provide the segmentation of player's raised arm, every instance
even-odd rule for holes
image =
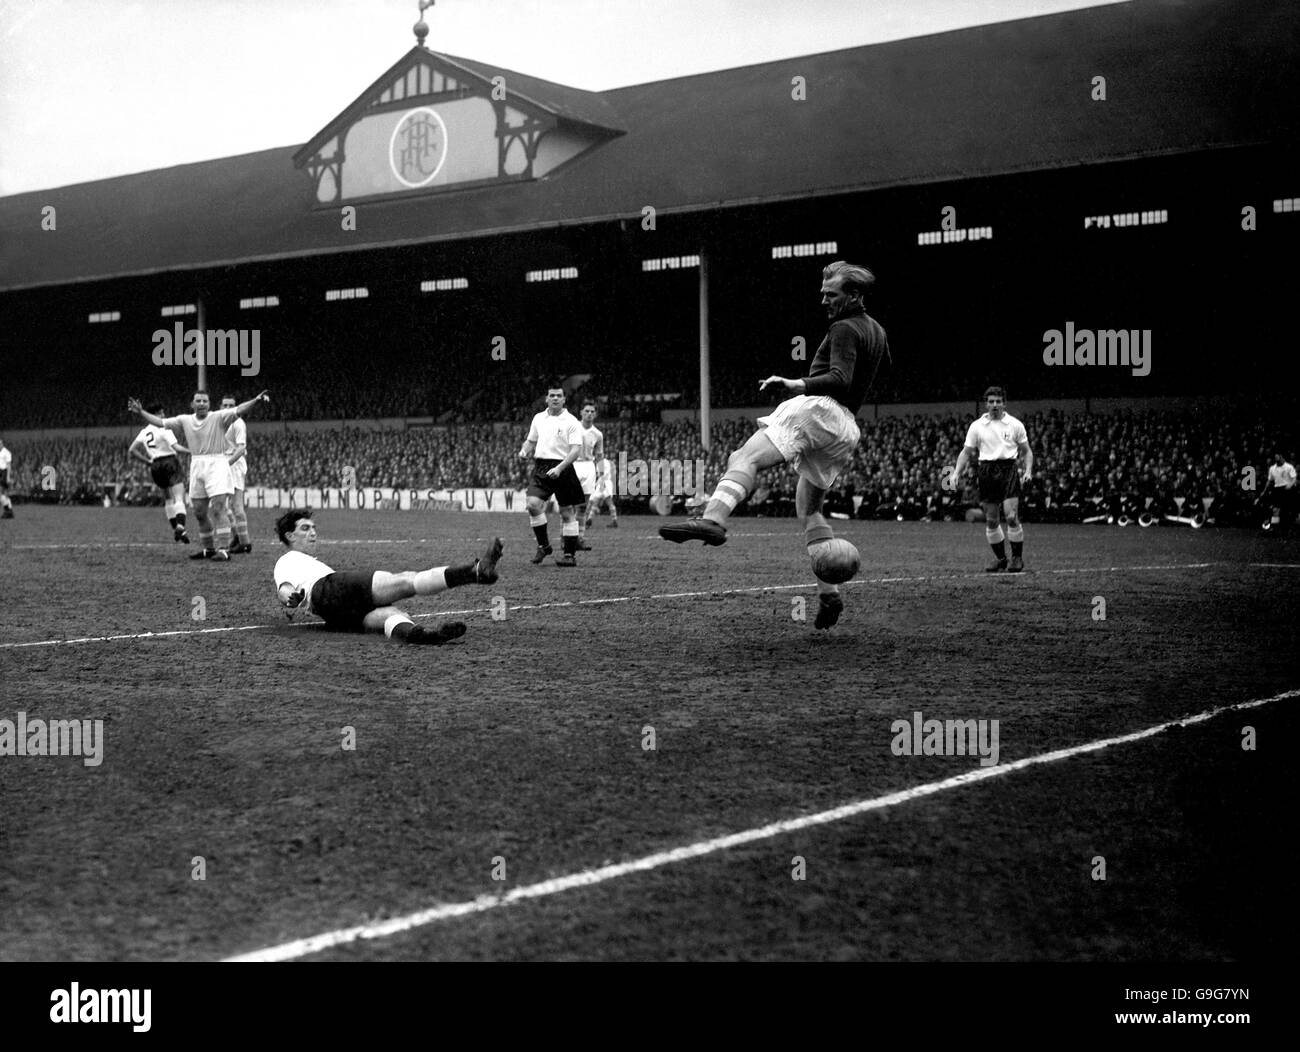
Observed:
[[[130,412],[137,413],[148,423],[161,428],[167,428],[166,420],[151,413],[145,410],[141,402],[133,397],[128,399],[127,407]]]
[[[242,417],[246,414],[259,403],[264,402],[270,403],[269,394],[264,390],[249,400],[234,407],[235,414]]]

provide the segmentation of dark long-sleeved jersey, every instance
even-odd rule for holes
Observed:
[[[890,357],[887,338],[882,326],[863,312],[836,319],[813,357],[805,383],[807,396],[826,395],[834,398],[855,415],[865,399],[882,361]]]

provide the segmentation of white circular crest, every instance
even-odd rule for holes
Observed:
[[[427,185],[438,175],[446,160],[448,149],[448,139],[445,123],[436,111],[427,107],[419,107],[406,112],[397,123],[390,138],[389,151],[390,168],[397,179],[406,187],[415,188]]]

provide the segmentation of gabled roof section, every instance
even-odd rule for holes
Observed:
[[[621,88],[594,95],[462,59],[414,49],[310,144],[0,198],[0,291],[408,244],[426,244],[639,216],[648,202],[661,213],[715,209],[893,187],[1300,141],[1300,4],[1295,0],[1149,0],[1099,7]],[[536,124],[586,125],[569,144],[600,138],[600,145],[536,176],[395,196],[369,206],[357,231],[341,231],[336,211],[318,206],[308,177],[292,165],[324,147],[344,116],[357,120],[413,62],[458,81],[472,76],[474,95],[452,105],[480,103],[493,76],[504,76],[520,110],[547,110]],[[58,235],[40,228],[45,206],[58,209]],[[1107,78],[1107,101],[1092,101],[1089,87],[1096,76]],[[806,79],[806,101],[791,98],[793,77]],[[626,134],[595,130],[615,124]]]
[[[490,95],[494,87],[494,76],[503,78],[507,102],[511,101],[565,120],[588,126],[605,134],[623,132],[613,107],[600,95],[466,59],[443,54],[415,46],[370,85],[350,104],[294,154],[294,166],[302,167],[333,138],[371,108],[405,98],[415,99],[424,96],[435,82],[430,75],[438,75],[437,88],[456,93]],[[429,71],[421,77],[418,72],[422,69]]]
[[[482,78],[490,85],[494,77],[503,77],[508,96],[516,96],[560,117],[611,132],[622,132],[626,130],[616,111],[604,94],[579,89],[534,77],[501,67],[494,67],[478,61],[444,54],[433,53],[452,65]]]

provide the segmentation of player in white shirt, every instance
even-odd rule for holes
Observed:
[[[578,550],[592,550],[585,538],[585,532],[591,522],[590,508],[596,488],[600,484],[605,462],[603,434],[594,424],[597,408],[593,401],[585,401],[581,410],[581,438],[582,448],[574,465],[584,492],[587,515],[579,518],[580,528]]]
[[[185,475],[177,453],[189,453],[169,429],[146,423],[128,449],[131,458],[148,466],[153,481],[164,494],[164,509],[168,522],[172,526],[174,542],[190,544],[186,526]],[[165,417],[165,412],[161,402],[147,406],[149,412],[158,417]]]
[[[586,527],[590,528],[593,518],[601,509],[602,505],[607,505],[612,520],[607,524],[607,528],[618,528],[618,514],[614,496],[614,479],[615,467],[612,461],[607,457],[597,463],[597,479],[595,487],[590,496],[586,513]]]
[[[225,452],[225,432],[234,419],[245,414],[261,402],[270,402],[266,391],[232,409],[211,410],[207,392],[197,391],[192,400],[193,413],[165,419],[147,412],[136,398],[128,399],[128,409],[141,415],[146,422],[169,429],[180,438],[191,454],[190,495],[199,523],[202,550],[190,558],[229,561],[229,525],[227,503],[233,488],[229,459]]]
[[[382,570],[336,571],[314,556],[318,536],[310,510],[294,509],[277,519],[276,534],[290,550],[278,559],[273,572],[278,595],[290,618],[297,612],[308,612],[320,617],[333,629],[358,632],[381,632],[399,642],[417,644],[441,644],[463,636],[467,628],[463,622],[447,622],[432,628],[415,625],[410,617],[392,604],[410,597],[436,594],[452,587],[470,584],[493,584],[498,580],[497,565],[503,551],[502,539],[494,537],[483,556],[472,563],[456,567],[445,566],[419,571],[390,572]]]
[[[226,430],[226,454],[229,461],[234,489],[231,498],[232,532],[230,554],[245,554],[253,551],[250,537],[245,504],[247,462],[247,426],[242,418],[236,418]],[[237,402],[233,395],[223,396],[221,406],[223,410],[235,408]]]
[[[12,452],[5,447],[4,441],[0,438],[0,518],[9,519],[14,518],[12,503],[8,495],[12,462]]]
[[[547,390],[547,409],[533,416],[528,436],[519,453],[522,459],[535,458],[532,480],[527,490],[527,508],[538,547],[531,563],[540,564],[553,550],[548,540],[546,505],[553,494],[556,498],[562,519],[563,554],[554,560],[558,566],[575,566],[579,540],[578,505],[585,505],[586,496],[573,465],[582,450],[581,425],[565,408],[565,395],[562,387],[554,386]]]
[[[1269,467],[1267,482],[1259,497],[1262,501],[1271,491],[1272,513],[1266,527],[1280,534],[1287,532],[1294,523],[1296,512],[1295,500],[1297,495],[1297,473],[1295,467],[1287,461],[1282,453],[1276,452],[1274,458],[1274,464]]]
[[[1005,411],[1006,397],[1003,387],[988,387],[984,396],[988,411],[971,424],[955,467],[943,484],[950,490],[957,491],[963,473],[973,454],[978,460],[979,499],[985,514],[987,540],[995,556],[995,562],[986,568],[988,572],[1008,571],[1015,573],[1023,571],[1023,530],[1018,517],[1018,503],[1022,485],[1032,478],[1033,456],[1023,424]],[[1005,539],[1011,542],[1012,557],[1008,565],[1001,522],[1006,521]],[[1023,456],[1023,467],[1018,465]]]

